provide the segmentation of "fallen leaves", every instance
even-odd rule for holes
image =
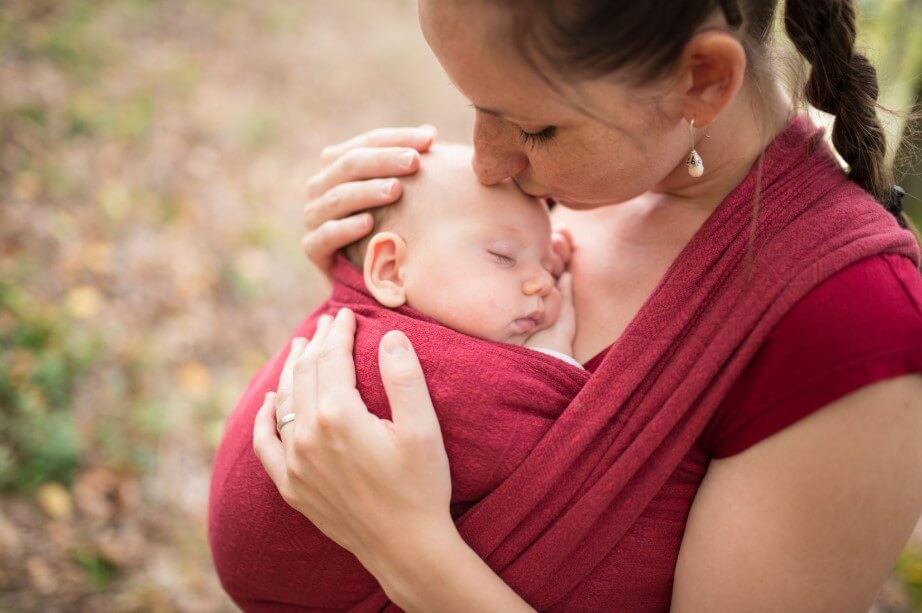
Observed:
[[[39,487],[36,493],[36,497],[40,507],[53,519],[60,520],[68,520],[72,518],[73,514],[73,502],[69,492],[64,486],[56,482],[49,482]]]
[[[87,320],[96,317],[102,308],[103,304],[103,298],[101,294],[95,287],[88,285],[81,285],[68,291],[65,298],[65,302],[67,309],[71,315],[79,319]]]

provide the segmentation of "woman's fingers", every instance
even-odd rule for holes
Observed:
[[[307,197],[315,202],[335,186],[348,182],[379,178],[402,176],[415,173],[419,167],[420,153],[411,148],[395,147],[384,147],[380,148],[362,148],[349,150],[322,169],[307,181]],[[369,208],[370,204],[362,202],[358,210]]]
[[[567,268],[572,257],[573,245],[573,240],[569,230],[564,228],[554,230],[552,237],[552,250],[555,256],[554,260],[552,273],[555,277],[559,278]]]
[[[367,235],[373,229],[373,220],[370,214],[365,213],[341,219],[332,219],[325,222],[315,229],[311,230],[304,234],[301,243],[302,248],[307,257],[323,271],[328,272],[332,267],[336,252],[343,247]]]
[[[277,392],[277,399],[275,405],[277,413],[277,418],[281,419],[286,414],[291,412],[291,406],[293,387],[293,377],[294,367],[298,357],[305,347],[307,343],[307,339],[301,337],[297,337],[291,341],[289,353],[280,375]]]
[[[254,422],[253,438],[254,452],[278,489],[283,484],[286,471],[285,456],[281,441],[277,437],[275,408],[276,404],[276,392],[268,392]]]
[[[367,147],[406,147],[415,149],[421,152],[427,151],[434,141],[437,133],[435,127],[427,124],[414,128],[387,128],[375,129],[338,144],[324,148],[321,158],[324,163],[328,163],[340,157],[347,151],[358,148]]]
[[[355,215],[370,208],[395,202],[403,194],[398,180],[394,178],[415,173],[420,164],[419,154],[430,149],[436,134],[434,127],[426,125],[415,128],[393,128],[374,130],[325,149],[322,154],[324,167],[307,181],[307,203],[304,208],[305,235],[302,239],[302,247],[307,257],[329,276],[336,253],[339,249],[365,236],[373,227],[371,215]]]
[[[572,275],[568,272],[563,272],[557,284],[561,297],[561,307],[560,318],[567,318],[568,321],[575,321],[575,309],[573,301],[572,284]]]
[[[344,183],[333,187],[317,199],[309,202],[304,206],[304,224],[306,228],[313,229],[318,227],[328,220],[339,219],[351,214],[356,211],[392,203],[399,199],[402,193],[402,187],[399,180],[394,178],[386,178]]]
[[[298,359],[294,369],[293,411],[296,420],[300,420],[300,426],[304,428],[307,423],[311,412],[316,408],[318,395],[317,388],[317,361],[319,354],[331,326],[333,319],[330,315],[324,315],[319,318],[315,332],[311,340],[305,347]]]
[[[318,411],[343,409],[357,398],[355,367],[353,356],[354,339],[356,324],[354,313],[349,308],[342,308],[336,315],[324,340],[319,349],[317,369],[318,389]]]
[[[386,394],[392,410],[392,419],[399,435],[414,434],[427,439],[441,441],[441,432],[421,366],[408,338],[400,331],[392,330],[383,336],[379,348],[379,366]]]

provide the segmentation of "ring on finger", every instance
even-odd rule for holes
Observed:
[[[296,416],[295,413],[289,413],[279,418],[277,425],[277,431],[280,433],[283,427],[294,421]]]

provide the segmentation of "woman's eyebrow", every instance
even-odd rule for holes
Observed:
[[[529,122],[542,123],[537,121],[526,118],[503,110],[484,107],[474,104],[470,104],[469,106],[480,112],[488,115],[520,122],[531,123]]]
[[[505,114],[502,111],[483,107],[473,104],[472,106],[478,111],[492,116],[501,117]]]

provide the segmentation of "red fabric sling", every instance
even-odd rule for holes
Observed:
[[[568,596],[619,542],[686,455],[716,409],[759,347],[788,309],[823,280],[852,263],[877,253],[898,253],[919,261],[918,245],[877,202],[845,177],[817,131],[804,116],[793,121],[768,147],[761,162],[719,206],[677,258],[640,311],[608,353],[601,365],[521,462],[497,486],[456,520],[462,536],[515,591],[540,610],[631,610],[630,585],[625,586],[623,602],[602,601],[581,590],[579,600]],[[220,516],[215,515],[215,497],[225,496],[235,477],[219,453],[212,490],[211,539],[220,573]],[[354,609],[365,611],[395,608],[378,588]],[[749,247],[753,200],[755,192],[761,194],[751,255]],[[235,428],[252,428],[251,417],[229,423],[228,438]],[[278,379],[278,372],[263,371],[263,379]],[[261,394],[251,394],[250,403],[260,403]]]
[[[452,484],[451,513],[456,518],[490,493],[520,465],[591,376],[588,371],[541,352],[514,345],[482,340],[452,330],[407,306],[392,310],[380,305],[366,289],[361,272],[340,255],[335,264],[332,295],[299,328],[299,335],[312,336],[318,316],[348,307],[355,312],[357,324],[354,351],[357,387],[370,412],[384,419],[392,418],[378,367],[379,340],[391,329],[403,330],[413,344],[427,380],[449,460]],[[341,610],[351,608],[381,588],[352,554],[339,547],[282,500],[252,454],[252,423],[263,393],[276,388],[286,355],[280,352],[252,382],[231,419],[214,467],[210,508],[210,537],[216,566],[225,587],[239,605],[248,610],[268,610],[285,605],[300,610]]]

